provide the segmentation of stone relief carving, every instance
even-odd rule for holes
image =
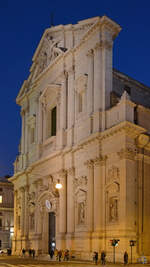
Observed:
[[[79,225],[87,223],[86,222],[86,216],[87,198],[87,177],[85,176],[83,176],[77,179],[76,177],[74,180],[75,199],[76,210],[76,214],[77,218],[76,218]]]
[[[114,197],[113,197],[109,199],[109,221],[112,222],[116,222],[118,219],[118,199]]]
[[[58,211],[58,201],[59,192],[56,190],[55,185],[56,184],[54,178],[51,176],[47,177],[48,181],[47,185],[40,184],[39,187],[37,199],[37,208],[39,208],[40,212],[47,211],[47,212],[52,211],[54,211],[56,214]],[[49,209],[48,206],[47,208],[46,202],[49,202],[51,204]]]
[[[80,224],[84,224],[85,222],[85,202],[82,202],[78,204],[78,223]]]
[[[108,169],[107,177],[107,181],[105,182],[109,183],[115,180],[119,180],[120,179],[120,175],[119,168],[115,166],[112,166],[112,167]]]
[[[38,65],[38,69],[36,73],[36,76],[40,74],[55,58],[61,54],[62,54],[68,50],[64,47],[62,47],[60,46],[61,40],[59,39],[55,39],[51,36],[48,33],[44,40],[44,43],[37,60]]]
[[[120,195],[119,196],[120,190],[120,184],[116,181],[113,182],[107,186],[106,195],[107,205],[107,222],[109,223],[113,223],[118,221],[119,217],[119,211],[118,206]],[[115,171],[114,173],[119,173]],[[113,177],[115,180],[114,176]]]

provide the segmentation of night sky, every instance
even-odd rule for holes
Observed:
[[[20,136],[21,132],[20,125],[20,108],[16,105],[15,100],[24,80],[28,77],[33,55],[45,29],[50,27],[50,16],[53,11],[54,14],[54,25],[65,24],[74,24],[81,20],[92,17],[106,15],[121,25],[122,31],[116,39],[114,46],[113,64],[116,69],[149,86],[150,86],[150,78],[149,71],[150,55],[149,51],[150,47],[150,0],[97,0],[79,0],[70,1],[50,0],[0,0],[0,77],[0,87],[1,91],[0,106],[0,121],[1,125],[0,132],[0,176],[8,175],[13,175],[13,163],[18,152],[18,145],[20,141]]]

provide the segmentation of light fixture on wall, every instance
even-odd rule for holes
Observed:
[[[57,190],[58,188],[58,190],[62,188],[62,184],[61,184],[59,179],[58,178],[56,185],[55,186]]]

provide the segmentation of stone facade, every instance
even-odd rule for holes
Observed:
[[[13,198],[14,200],[13,191],[13,184],[9,182],[7,178],[0,178],[0,249],[4,249],[11,248],[12,246],[12,239],[14,231],[14,223],[13,218],[14,208],[13,204],[14,204]]]
[[[33,57],[33,62],[28,80],[24,82],[16,101],[21,107],[22,124],[21,151],[14,164],[15,173],[11,179],[15,189],[15,200],[13,254],[19,254],[22,248],[34,247],[37,254],[48,254],[51,241],[55,241],[58,249],[68,248],[77,258],[91,259],[94,251],[106,250],[107,259],[111,261],[113,250],[110,240],[114,238],[120,239],[119,245],[116,249],[116,260],[122,260],[124,250],[130,251],[129,240],[136,240],[136,245],[133,249],[133,260],[143,253],[149,257],[150,237],[150,231],[148,226],[150,210],[149,201],[149,194],[150,184],[149,180],[150,166],[150,141],[149,137],[150,127],[150,108],[149,110],[150,89],[136,81],[112,68],[112,55],[113,41],[120,31],[120,26],[107,17],[103,16],[84,20],[75,25],[60,25],[46,29]],[[59,178],[63,188],[58,192],[54,186]]]

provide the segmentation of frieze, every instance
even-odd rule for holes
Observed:
[[[137,154],[137,150],[135,149],[130,148],[132,147],[126,147],[128,148],[123,148],[118,152],[117,153],[120,159],[126,159],[135,160],[136,154]]]

